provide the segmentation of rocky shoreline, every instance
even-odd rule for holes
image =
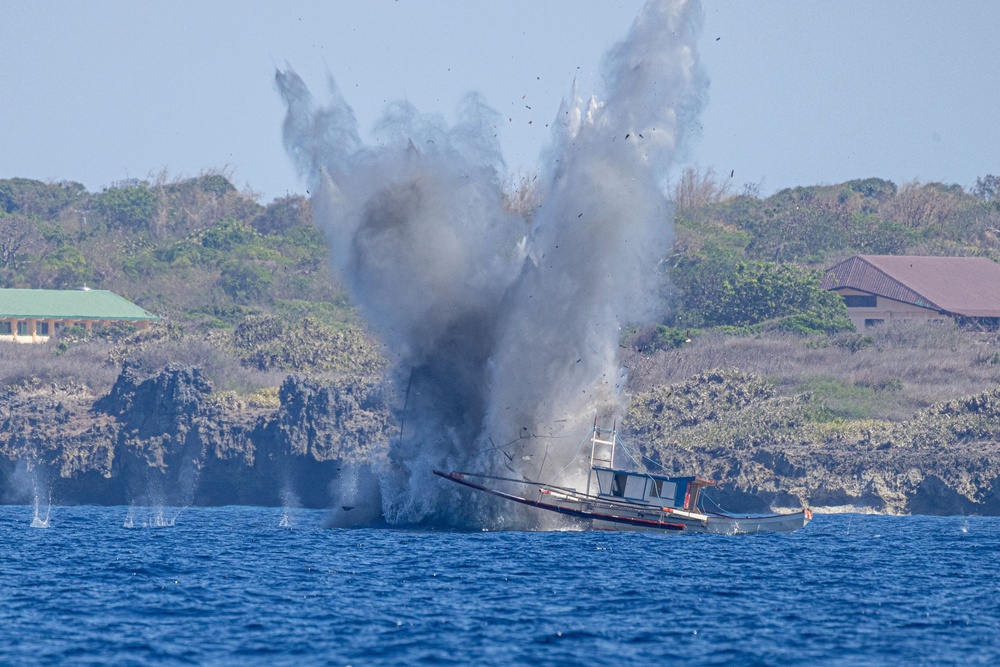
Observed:
[[[287,377],[271,403],[255,403],[215,392],[198,367],[169,366],[148,375],[127,362],[109,393],[100,397],[79,386],[49,386],[8,392],[0,402],[0,503],[24,504],[43,488],[53,504],[151,505],[294,505],[329,508],[341,468],[384,452],[396,429],[383,384],[370,380],[345,380],[324,384],[294,374]],[[807,417],[813,407],[808,396],[777,396],[754,376],[712,371],[680,384],[634,395],[623,433],[649,459],[671,474],[701,474],[720,482],[708,495],[726,510],[755,512],[806,505],[831,511],[870,511],[894,514],[1000,514],[1000,389],[933,406],[902,423],[872,423],[863,428],[842,428],[811,422]]]
[[[329,488],[342,464],[385,444],[390,420],[377,385],[358,382],[322,385],[293,374],[286,379],[278,393],[277,406],[252,405],[231,397],[216,395],[199,368],[171,366],[144,378],[135,366],[126,364],[108,395],[95,397],[82,387],[54,386],[12,393],[0,400],[0,485],[3,503],[28,503],[38,487],[45,487],[55,504],[278,505],[291,503],[320,509],[329,505]]]
[[[968,397],[936,404],[900,422],[870,420],[866,422],[816,421],[815,414],[821,407],[811,395],[781,396],[754,375],[731,371],[714,371],[697,375],[689,381],[635,395],[625,423],[644,456],[661,464],[667,472],[705,475],[721,483],[709,493],[726,509],[761,512],[771,508],[808,506],[829,511],[875,512],[893,514],[1000,515],[1000,387]]]

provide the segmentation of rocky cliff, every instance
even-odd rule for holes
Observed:
[[[396,431],[384,387],[374,381],[354,379],[322,384],[295,375],[287,377],[273,401],[258,403],[215,392],[198,368],[170,366],[148,375],[127,362],[107,396],[93,396],[85,387],[53,385],[11,392],[0,398],[0,502],[29,503],[34,493],[49,494],[53,503],[201,505],[295,503],[310,507],[329,507],[341,468],[382,456]],[[653,471],[709,476],[720,483],[707,494],[726,510],[756,511],[804,505],[895,513],[960,514],[1000,514],[1000,388],[933,406],[900,423],[879,421],[842,423],[822,417],[822,407],[810,395],[782,396],[758,377],[733,371],[715,371],[635,394],[623,424],[623,438],[645,457]]]
[[[135,365],[126,364],[108,395],[96,397],[80,386],[50,386],[29,391],[12,392],[0,399],[0,486],[3,502],[26,502],[42,487],[56,503],[204,505],[239,504],[276,505],[291,502],[310,507],[328,506],[330,485],[336,478],[341,465],[385,447],[390,427],[389,413],[378,385],[361,381],[320,384],[290,375],[279,389],[277,406],[254,405],[229,396],[217,396],[198,368],[170,366],[144,377]]]
[[[966,398],[937,404],[902,422],[845,422],[823,415],[823,406],[810,395],[782,396],[755,375],[729,371],[715,371],[695,376],[687,382],[655,388],[634,397],[624,427],[645,457],[670,473],[705,475],[722,482],[708,494],[728,510],[765,511],[770,507],[797,507],[803,504],[823,508],[906,514],[1000,514],[1000,387]]]

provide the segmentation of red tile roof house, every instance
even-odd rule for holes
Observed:
[[[851,320],[859,329],[902,320],[943,320],[949,317],[963,322],[992,327],[1000,326],[1000,265],[986,258],[968,257],[857,255],[828,268],[821,284],[823,288],[836,291],[844,298]]]

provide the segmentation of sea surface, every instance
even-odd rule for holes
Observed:
[[[644,665],[1000,665],[1000,518],[819,515],[805,529],[789,535],[724,536],[578,532],[451,532],[377,529],[323,529],[324,512],[241,507],[172,509],[109,507],[54,507],[46,522],[29,506],[0,506],[0,665]]]

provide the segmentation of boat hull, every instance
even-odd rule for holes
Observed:
[[[764,533],[789,533],[804,527],[811,519],[811,514],[806,510],[792,513],[776,515],[736,517],[732,516],[711,514],[705,522],[688,521],[684,523],[684,528],[681,532],[729,535],[740,535]],[[594,517],[591,524],[594,530],[620,531],[625,530],[656,530],[656,527],[649,527],[622,522],[614,522]]]
[[[576,518],[595,530],[624,531],[652,531],[670,533],[703,533],[733,535],[779,532],[788,533],[803,527],[812,519],[812,512],[807,509],[791,513],[760,516],[738,516],[723,514],[702,514],[695,512],[617,502],[594,496],[585,496],[568,490],[540,488],[537,499],[505,491],[472,481],[467,474],[455,472],[447,473],[435,470],[435,474],[455,483],[518,503]]]

